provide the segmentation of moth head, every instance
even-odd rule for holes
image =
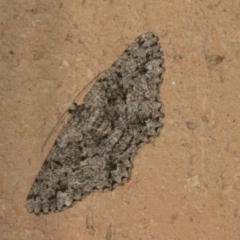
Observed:
[[[69,106],[67,111],[71,114],[75,112],[76,112],[78,104],[77,106],[77,103],[74,102]]]

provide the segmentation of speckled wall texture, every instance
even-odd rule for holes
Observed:
[[[240,1],[214,0],[160,0],[127,1],[119,0],[38,1],[13,0],[0,2],[0,106],[1,110],[0,123],[0,204],[0,240],[26,239],[37,240],[103,239],[110,240],[134,240],[157,239],[161,240],[216,239],[227,239],[236,240],[240,238],[240,113],[239,105],[240,97]],[[98,74],[109,67],[136,37],[147,31],[153,31],[158,35],[165,55],[165,72],[160,97],[164,105],[164,126],[159,137],[149,144],[143,146],[135,156],[131,179],[128,183],[110,192],[91,194],[72,208],[59,213],[36,216],[27,212],[25,200],[33,182],[49,150],[61,127],[56,130],[42,153],[42,147],[46,138],[79,92]]]

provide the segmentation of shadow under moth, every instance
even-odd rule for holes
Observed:
[[[131,170],[133,166],[133,157],[140,146],[157,136],[162,125],[163,114],[161,110],[162,105],[159,98],[159,86],[163,80],[162,75],[164,71],[164,57],[156,35],[150,31],[139,36],[122,54],[113,64],[110,68],[101,75],[91,89],[86,95],[81,106],[74,103],[69,110],[70,118],[59,134],[32,186],[26,201],[28,211],[36,214],[60,211],[73,205],[76,201],[81,200],[87,195],[94,191],[113,190],[117,185],[121,185],[129,179]]]

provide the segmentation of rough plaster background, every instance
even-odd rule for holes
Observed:
[[[239,102],[240,98],[240,2],[236,0],[141,0],[96,0],[51,1],[47,0],[10,0],[0,2],[0,105],[1,109],[0,122],[0,146],[1,150],[0,175],[0,239],[5,240],[17,239],[46,240],[90,239],[123,240],[158,239],[162,240],[205,239],[240,239],[240,142],[239,138],[240,120]],[[106,69],[114,62],[129,43],[145,31],[154,31],[159,37],[165,56],[166,71],[161,89],[161,99],[164,105],[164,126],[159,137],[153,142],[141,148],[134,160],[134,167],[131,180],[125,185],[112,192],[92,194],[71,208],[60,213],[37,216],[28,213],[25,206],[25,200],[32,183],[42,164],[57,134],[53,136],[42,154],[41,149],[48,135],[79,91],[100,72]]]

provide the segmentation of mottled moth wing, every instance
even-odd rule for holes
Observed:
[[[71,111],[71,117],[60,133],[34,182],[27,199],[27,208],[29,212],[40,213],[47,213],[53,211],[60,211],[65,208],[70,207],[73,203],[94,191],[112,190],[116,185],[123,184],[130,176],[133,157],[140,146],[157,135],[162,126],[161,122],[163,115],[161,111],[161,103],[158,97],[159,93],[159,86],[162,82],[163,66],[163,53],[158,42],[158,38],[154,33],[148,32],[138,37],[109,69],[103,73],[84,99],[83,104],[75,106]]]

